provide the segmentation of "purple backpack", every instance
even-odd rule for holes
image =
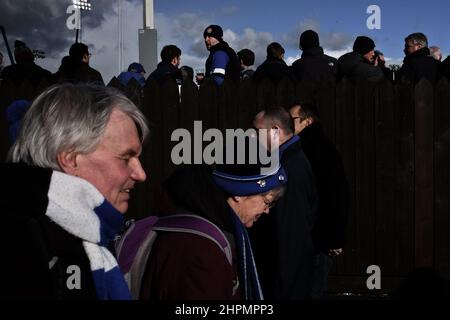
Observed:
[[[133,297],[138,300],[140,291],[142,279],[152,247],[155,241],[158,231],[171,232],[181,232],[195,234],[206,238],[214,242],[224,253],[231,266],[232,262],[232,256],[230,244],[222,231],[214,224],[202,217],[190,214],[177,214],[164,217],[151,216],[137,221],[130,226],[121,238],[116,241],[116,252],[118,264],[124,275]]]

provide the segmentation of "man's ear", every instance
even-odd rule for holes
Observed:
[[[231,197],[233,202],[239,203],[241,201],[242,197],[240,196],[233,196]]]
[[[71,175],[77,176],[78,167],[77,160],[77,153],[73,151],[61,151],[61,152],[57,154],[57,161],[59,165],[63,172],[64,172]]]

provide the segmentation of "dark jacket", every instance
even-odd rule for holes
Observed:
[[[170,63],[171,62],[162,61],[160,62],[159,62],[156,69],[148,76],[147,81],[153,80],[157,81],[160,86],[161,86],[169,79],[174,79],[177,83],[181,85],[182,81],[182,74],[180,69]]]
[[[338,80],[339,66],[337,59],[324,54],[322,47],[315,47],[304,50],[301,58],[297,60],[292,64],[291,69],[297,80],[301,81],[303,80],[307,81],[311,81],[317,83],[325,79]]]
[[[438,62],[434,58],[430,56],[430,50],[426,47],[418,50],[408,55],[404,58],[403,64],[398,73],[397,79],[399,80],[403,77],[415,84],[420,81],[421,78],[424,77],[430,81],[431,83],[435,83],[438,77]]]
[[[3,81],[11,80],[15,85],[19,85],[23,82],[27,80],[31,82],[35,86],[39,84],[43,81],[47,82],[50,85],[54,83],[54,79],[51,72],[37,65],[32,61],[30,62],[24,62],[8,66],[3,69],[2,74]]]
[[[281,157],[281,163],[284,167],[288,178],[286,191],[269,214],[261,217],[251,229],[252,242],[257,266],[263,291],[266,299],[291,300],[308,299],[310,295],[313,269],[314,247],[312,234],[317,212],[317,194],[314,176],[309,162],[302,149],[300,141],[297,141],[287,147]]]
[[[240,62],[235,51],[229,46],[227,42],[222,41],[215,45],[210,48],[210,53],[205,63],[205,76],[211,76],[212,69],[214,71],[215,66],[213,66],[213,56],[216,51],[224,51],[228,56],[229,60],[225,68],[225,76],[230,78],[233,82],[238,83],[240,79]]]
[[[318,215],[316,224],[314,230],[314,235],[316,250],[326,253],[331,249],[343,248],[345,243],[345,233],[348,215],[349,199],[349,186],[345,174],[341,157],[334,145],[326,136],[320,122],[314,122],[303,130],[299,134],[304,152],[310,163],[316,179],[319,200],[318,205]]]
[[[72,58],[64,60],[59,69],[54,75],[58,83],[63,83],[67,82],[74,83],[96,83],[94,84],[104,85],[104,81],[100,72],[91,67],[86,63],[82,61],[77,62],[72,60]]]
[[[440,63],[440,71],[441,75],[447,77],[448,81],[450,81],[450,54],[447,58]]]
[[[164,184],[164,192],[163,199],[167,199],[168,203],[160,203],[161,207],[165,210],[164,215],[176,213],[181,209],[203,217],[213,223],[225,234],[232,248],[233,262],[231,267],[224,254],[211,240],[192,234],[164,232],[159,232],[154,244],[146,266],[143,278],[140,297],[144,299],[159,300],[223,300],[238,299],[242,296],[238,285],[233,295],[233,287],[237,284],[238,274],[238,266],[232,222],[227,208],[226,197],[218,188],[212,180],[210,170],[199,166],[190,166],[188,167],[181,167],[172,174]]]
[[[19,164],[0,164],[0,175],[8,186],[0,195],[0,210],[4,227],[3,231],[4,243],[3,262],[1,266],[1,274],[6,275],[2,282],[1,298],[14,299],[97,299],[88,258],[83,247],[81,239],[70,234],[50,220],[45,214],[48,203],[47,195],[52,171],[48,169],[37,168]],[[70,290],[66,284],[70,275],[67,273],[68,267],[73,265],[78,266],[81,272],[81,289]]]
[[[258,82],[263,80],[265,78],[269,79],[276,84],[284,78],[288,78],[290,80],[294,80],[294,78],[290,71],[289,67],[287,65],[284,60],[280,59],[266,59],[256,70],[253,76],[253,79]]]
[[[384,78],[384,75],[381,69],[371,64],[364,58],[362,54],[355,52],[350,52],[345,54],[338,59],[341,69],[341,77],[347,76],[352,82],[357,82],[363,80],[378,81]]]

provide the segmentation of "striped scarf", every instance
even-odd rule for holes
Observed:
[[[101,194],[92,184],[82,179],[59,172],[53,171],[48,194],[49,201],[46,214],[50,219],[69,233],[83,240],[83,246],[89,260],[98,300],[122,300],[131,299],[131,295],[121,272],[114,257],[106,247],[122,226],[124,218]]]
[[[244,297],[246,301],[253,300],[263,300],[263,296],[254,259],[250,241],[247,231],[234,211],[230,208],[230,214],[232,219],[236,241],[236,245],[238,250],[240,265],[240,279],[244,286]]]

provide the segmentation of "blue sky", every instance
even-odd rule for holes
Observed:
[[[430,45],[440,45],[445,57],[450,54],[450,0],[411,1],[321,0],[308,1],[282,0],[273,1],[261,0],[222,1],[218,0],[154,0],[155,22],[158,34],[158,52],[164,45],[175,44],[182,49],[182,63],[195,67],[203,65],[208,54],[201,35],[208,24],[220,24],[225,32],[224,38],[237,51],[246,47],[256,52],[256,65],[265,59],[265,49],[270,42],[276,41],[282,44],[286,50],[285,58],[289,64],[299,57],[298,40],[301,32],[310,28],[318,31],[322,45],[327,53],[337,57],[350,50],[356,35],[365,35],[374,39],[378,49],[384,52],[389,62],[400,64],[403,59],[404,36],[414,32],[424,32],[428,37]],[[92,53],[91,65],[103,73],[106,82],[134,61],[138,61],[138,29],[142,27],[142,0],[121,0],[123,18],[120,27],[118,21],[118,5],[120,0],[89,0],[92,5],[92,11],[83,15],[83,41],[89,45]],[[5,25],[11,46],[16,38],[23,40],[33,49],[45,50],[47,58],[36,62],[53,72],[57,70],[61,59],[67,52],[74,39],[74,32],[66,28],[67,8],[72,0],[0,0],[0,24]],[[381,29],[369,30],[365,23],[370,15],[366,11],[369,5],[379,5],[381,12]],[[120,60],[118,29],[123,32],[123,51]],[[4,42],[0,39],[0,51],[5,52]]]

